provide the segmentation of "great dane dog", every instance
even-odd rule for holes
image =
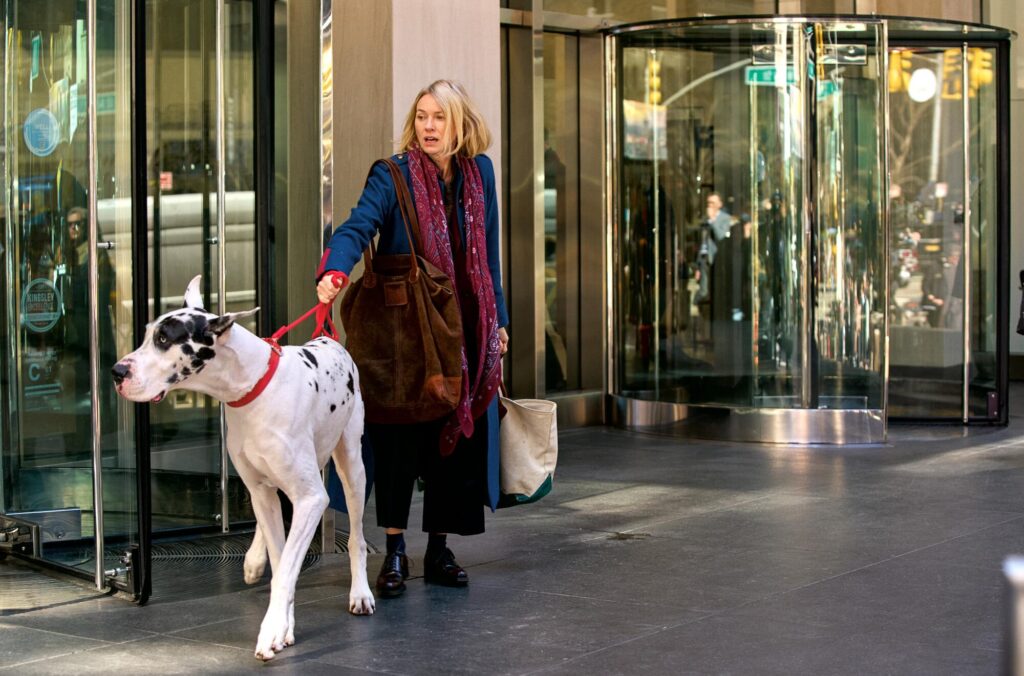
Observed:
[[[183,388],[203,393],[225,403],[228,454],[251,495],[258,527],[244,560],[244,580],[252,585],[261,578],[269,555],[272,573],[270,603],[260,628],[254,656],[266,661],[294,641],[294,593],[299,570],[328,499],[319,471],[332,456],[342,482],[350,518],[349,550],[351,573],[349,609],[352,614],[371,615],[376,607],[366,576],[366,548],[362,527],[365,481],[360,442],[364,424],[364,410],[356,367],[348,352],[335,340],[320,337],[303,345],[278,348],[235,323],[239,319],[254,314],[258,309],[218,316],[204,310],[197,275],[186,288],[184,308],[165,313],[148,326],[142,346],[116,363],[112,372],[118,394],[134,402],[159,402],[172,389]],[[284,491],[294,507],[290,530],[286,540],[277,489]]]

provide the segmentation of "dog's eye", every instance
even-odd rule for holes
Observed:
[[[168,345],[169,341],[168,337],[164,334],[161,333],[156,336],[156,342],[160,345]]]

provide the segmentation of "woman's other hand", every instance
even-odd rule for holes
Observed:
[[[501,350],[500,354],[503,355],[507,353],[508,349],[509,336],[508,333],[504,327],[498,329],[498,336],[500,344]]]
[[[329,304],[333,302],[342,289],[348,284],[348,277],[343,272],[335,271],[327,271],[316,286],[318,298],[321,303]]]

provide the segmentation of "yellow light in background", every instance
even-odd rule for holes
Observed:
[[[888,82],[888,92],[895,93],[907,91],[910,84],[912,64],[911,59],[912,55],[909,51],[895,50],[890,53],[889,59]]]
[[[962,84],[961,80],[962,66],[961,50],[953,48],[943,51],[943,58],[942,98],[949,100],[959,100],[962,95]]]
[[[974,97],[979,89],[984,86],[991,84],[994,80],[994,76],[992,60],[993,53],[984,48],[970,48],[968,51],[968,66],[969,96]]]
[[[657,58],[655,51],[652,50],[647,62],[646,69],[647,95],[647,102],[656,105],[660,103],[662,98],[661,86],[662,82],[660,74],[661,63]]]

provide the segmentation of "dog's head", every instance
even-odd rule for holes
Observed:
[[[127,399],[139,402],[158,402],[171,390],[181,387],[202,372],[210,362],[216,358],[218,348],[226,341],[232,326],[238,319],[254,314],[258,309],[219,316],[205,311],[199,287],[201,276],[195,276],[186,288],[183,308],[163,314],[148,326],[141,347],[116,362],[111,371],[117,392]]]

